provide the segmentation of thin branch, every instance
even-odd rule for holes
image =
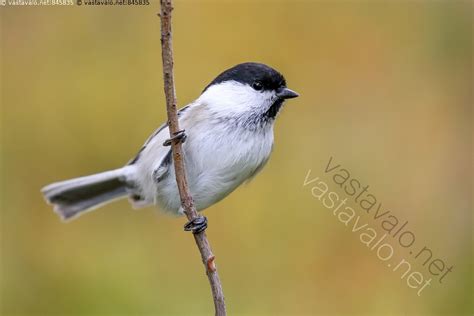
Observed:
[[[161,36],[164,88],[166,98],[168,122],[170,135],[170,139],[180,131],[177,113],[177,101],[174,84],[173,67],[172,35],[171,28],[171,14],[173,9],[172,0],[160,0],[161,6],[161,11],[160,15],[161,21]],[[219,276],[214,262],[215,258],[212,252],[205,231],[197,234],[193,234],[197,246],[201,254],[202,259],[211,287],[215,309],[215,314],[219,316],[226,315],[226,310],[223,292]],[[184,163],[184,155],[181,143],[178,141],[172,141],[171,145],[173,156],[176,178],[177,183],[181,200],[181,204],[189,221],[199,217],[187,184]]]

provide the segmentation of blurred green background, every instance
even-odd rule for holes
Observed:
[[[211,225],[208,231],[223,283],[229,315],[472,315],[473,288],[472,195],[472,1],[176,1],[173,20],[176,86],[180,105],[191,102],[220,71],[243,61],[260,61],[273,66],[286,75],[288,85],[302,96],[287,103],[276,124],[274,153],[268,165],[255,180],[205,212]],[[157,0],[146,6],[1,7],[1,175],[1,315],[209,315],[214,312],[209,288],[192,235],[182,232],[183,218],[171,218],[151,208],[133,212],[125,200],[111,205],[64,225],[43,201],[39,189],[47,183],[122,166],[134,155],[151,132],[165,120]],[[344,166],[399,218],[407,219],[420,244],[427,244],[439,258],[455,266],[442,285],[434,281],[421,297],[371,252],[302,185],[309,168],[335,189],[333,181],[322,173],[331,155]],[[407,251],[395,246],[395,250],[401,255]],[[419,261],[412,265],[423,272]]]

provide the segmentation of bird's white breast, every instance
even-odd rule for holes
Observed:
[[[241,184],[255,175],[264,166],[270,155],[273,143],[273,120],[262,121],[258,119],[274,102],[276,96],[270,92],[259,92],[243,84],[232,82],[225,82],[208,88],[200,97],[183,111],[179,118],[180,128],[185,130],[187,137],[183,146],[188,184],[198,210],[202,210],[224,198]],[[137,163],[137,180],[145,204],[157,204],[163,209],[176,213],[180,208],[180,200],[175,178],[174,168],[173,164],[162,164],[171,147],[165,147],[161,144],[169,135],[169,130],[165,127],[148,142]],[[153,175],[154,170],[164,165],[167,167],[160,169],[161,179],[157,182]]]
[[[204,209],[224,198],[241,184],[257,173],[267,161],[271,152],[273,143],[273,126],[269,125],[259,130],[249,130],[239,126],[230,124],[226,119],[217,117],[210,112],[209,108],[204,105],[190,106],[180,120],[181,128],[185,129],[187,138],[183,146],[185,155],[185,165],[189,187],[198,210]],[[180,201],[175,179],[174,167],[171,166],[167,176],[162,181],[153,183],[155,194],[154,203],[174,213],[178,212],[180,205]]]

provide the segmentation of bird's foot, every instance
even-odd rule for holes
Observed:
[[[163,144],[163,146],[169,146],[174,142],[180,143],[184,143],[187,137],[185,130],[181,130],[175,133],[174,132],[174,136],[166,140]]]
[[[184,225],[184,230],[187,231],[192,231],[193,234],[197,234],[206,230],[207,226],[207,218],[203,216],[199,216],[190,221]]]

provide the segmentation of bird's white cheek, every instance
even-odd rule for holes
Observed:
[[[266,91],[258,91],[247,85],[230,81],[232,82],[225,82],[211,87],[203,93],[197,101],[199,103],[205,104],[212,111],[224,115],[235,115],[248,113],[250,111],[254,112],[262,110],[269,107],[274,96],[272,92]]]

